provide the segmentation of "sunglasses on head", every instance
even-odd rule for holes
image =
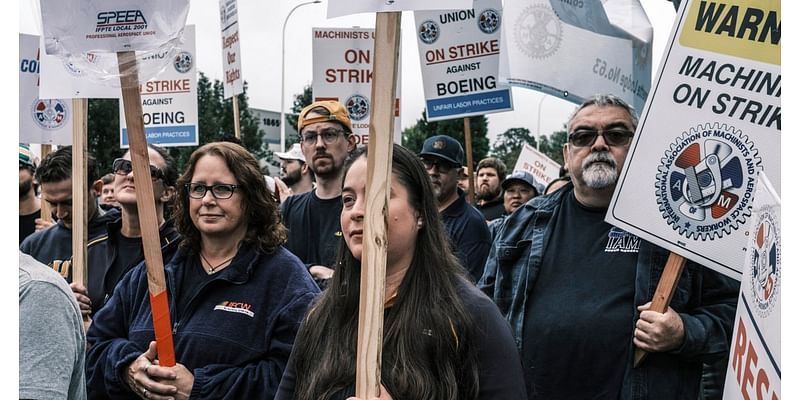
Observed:
[[[125,176],[132,172],[133,168],[131,160],[121,159],[123,158],[118,158],[113,161],[112,169],[115,174]],[[162,170],[150,164],[150,174],[153,181],[165,178]]]

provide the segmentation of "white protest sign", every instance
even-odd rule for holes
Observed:
[[[68,56],[91,52],[116,52],[138,50],[151,50],[180,37],[185,24],[189,9],[189,0],[40,0],[46,54]]]
[[[651,86],[652,44],[652,28],[638,0],[576,1],[522,0],[505,0],[504,7],[505,20],[501,53],[508,55],[501,60],[501,75],[508,74],[507,79],[509,84],[539,91],[577,103],[592,95],[599,93],[608,93],[617,95],[640,111],[644,104]],[[626,24],[610,22],[622,19]]]
[[[90,73],[72,61],[62,59],[58,56],[45,54],[41,52],[41,84],[39,90],[40,96],[48,98],[121,98],[121,93],[119,89],[90,78]],[[116,64],[116,53],[88,53],[85,59],[85,63],[96,63],[105,65]],[[115,66],[112,75],[118,72]],[[108,60],[102,61],[103,57]]]
[[[40,64],[42,52],[39,47],[39,37],[34,35],[19,34],[19,143],[30,143],[68,145],[72,143],[72,122],[71,103],[67,100],[55,98],[49,99],[40,99],[38,95],[40,80]]]
[[[727,400],[750,399],[779,399],[781,395],[781,201],[764,173],[759,176],[752,209],[752,221],[750,226],[747,253],[744,259],[741,288],[735,320],[723,398]]]
[[[780,1],[731,0],[717,1],[685,0],[681,6],[653,91],[649,97],[612,200],[606,220],[646,240],[736,279],[741,276],[741,261],[746,249],[749,222],[758,172],[763,170],[773,179],[780,194],[781,72],[780,67]],[[761,16],[753,20],[749,15]]]
[[[546,188],[552,181],[558,179],[560,171],[561,165],[551,159],[531,146],[525,143],[517,160],[514,171],[522,170],[532,174],[536,182],[540,184],[542,189]]]
[[[237,0],[219,0],[222,42],[223,72],[224,98],[226,99],[239,94],[243,92],[243,80],[241,72],[241,54],[239,40],[238,9]]]
[[[345,105],[349,113],[352,123],[357,145],[367,145],[369,136],[370,101],[372,85],[372,57],[374,45],[374,29],[360,28],[314,28],[312,41],[313,67],[312,93],[315,101],[324,100],[335,100]],[[395,111],[394,142],[399,144],[401,139],[400,116],[400,101],[397,97]],[[398,69],[397,88],[401,87],[401,75]]]
[[[165,147],[180,146],[198,146],[198,116],[195,29],[195,25],[187,25],[184,33],[185,42],[178,53],[173,59],[168,68],[156,77],[147,81],[140,86],[145,134],[147,142]],[[120,102],[120,145],[123,149],[128,147],[127,126],[122,102]]]
[[[496,112],[513,110],[510,86],[498,83],[498,74],[501,35],[502,7],[500,0],[476,0],[470,9],[450,11],[415,11],[415,20],[426,105],[427,120],[432,121],[479,115]]]
[[[472,7],[472,0],[439,0],[435,1],[423,0],[405,0],[401,1],[387,0],[328,0],[327,18],[332,18],[346,15],[370,12],[390,12],[395,11],[428,10],[465,9]]]

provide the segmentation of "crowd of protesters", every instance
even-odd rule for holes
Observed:
[[[20,146],[20,398],[161,399],[348,399],[355,395],[356,340],[358,335],[361,261],[365,249],[367,150],[357,147],[347,108],[335,101],[318,101],[301,110],[298,119],[300,142],[276,154],[281,163],[280,177],[264,176],[256,159],[235,140],[207,143],[193,152],[182,174],[166,150],[149,144],[148,154],[161,253],[163,260],[176,366],[159,364],[131,154],[114,160],[111,172],[101,177],[91,156],[87,170],[88,254],[86,286],[72,280],[72,148],[63,147],[38,161],[27,146]],[[463,146],[446,134],[429,137],[418,154],[394,144],[388,206],[384,211],[388,229],[380,399],[704,399],[704,363],[712,364],[728,355],[738,291],[737,282],[688,261],[666,314],[651,311],[649,302],[669,252],[603,221],[638,122],[635,110],[612,95],[597,95],[579,106],[568,121],[562,176],[545,186],[526,171],[509,172],[501,159],[489,158],[479,161],[474,180],[476,199],[470,203]],[[651,353],[637,369],[632,365],[636,348]],[[623,248],[609,244],[620,235],[629,237]],[[43,203],[53,210],[42,216]]]

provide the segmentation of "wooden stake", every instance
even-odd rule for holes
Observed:
[[[391,179],[397,71],[397,64],[400,42],[401,12],[382,12],[376,14],[376,19],[370,124],[368,148],[368,171],[366,195],[365,225],[361,269],[358,337],[356,359],[356,396],[363,399],[379,397],[383,335],[383,320],[387,250],[387,212]]]
[[[87,200],[89,185],[87,181],[87,134],[88,102],[86,98],[74,98],[72,102],[73,115],[72,136],[72,253],[72,281],[79,283],[85,287],[87,283],[86,263],[87,257],[88,229],[88,217]]]
[[[650,310],[665,313],[671,300],[678,283],[679,278],[684,268],[686,262],[685,258],[675,253],[670,253],[668,260],[660,278],[658,285],[651,304]],[[634,367],[638,367],[645,358],[648,353],[642,349],[636,348],[634,358]]]
[[[464,136],[465,140],[466,152],[467,174],[469,178],[468,195],[468,203],[473,204],[475,197],[475,180],[473,176],[473,162],[472,147],[471,132],[470,121],[469,117],[464,117]]]
[[[43,221],[47,222],[51,222],[52,218],[51,217],[51,212],[49,204],[46,201],[40,200],[40,217]],[[41,160],[43,160],[47,155],[51,153],[51,144],[41,144]]]
[[[241,139],[240,126],[239,110],[238,103],[238,95],[232,96],[233,108],[233,117],[235,133],[235,137],[238,139]]]
[[[159,363],[162,366],[170,367],[175,365],[171,325],[158,227],[152,181],[150,177],[150,168],[149,155],[144,128],[137,62],[133,51],[117,52],[123,99],[123,104],[129,139],[137,202],[145,259],[147,267],[148,284]]]

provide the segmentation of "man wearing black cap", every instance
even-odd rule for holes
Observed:
[[[476,282],[481,276],[491,243],[490,234],[482,213],[468,203],[465,198],[465,193],[456,186],[461,173],[464,156],[463,149],[459,142],[450,137],[443,135],[429,137],[424,143],[422,151],[419,155],[432,181],[434,193],[437,197],[439,211],[449,235],[455,247],[455,251],[465,268]]]

